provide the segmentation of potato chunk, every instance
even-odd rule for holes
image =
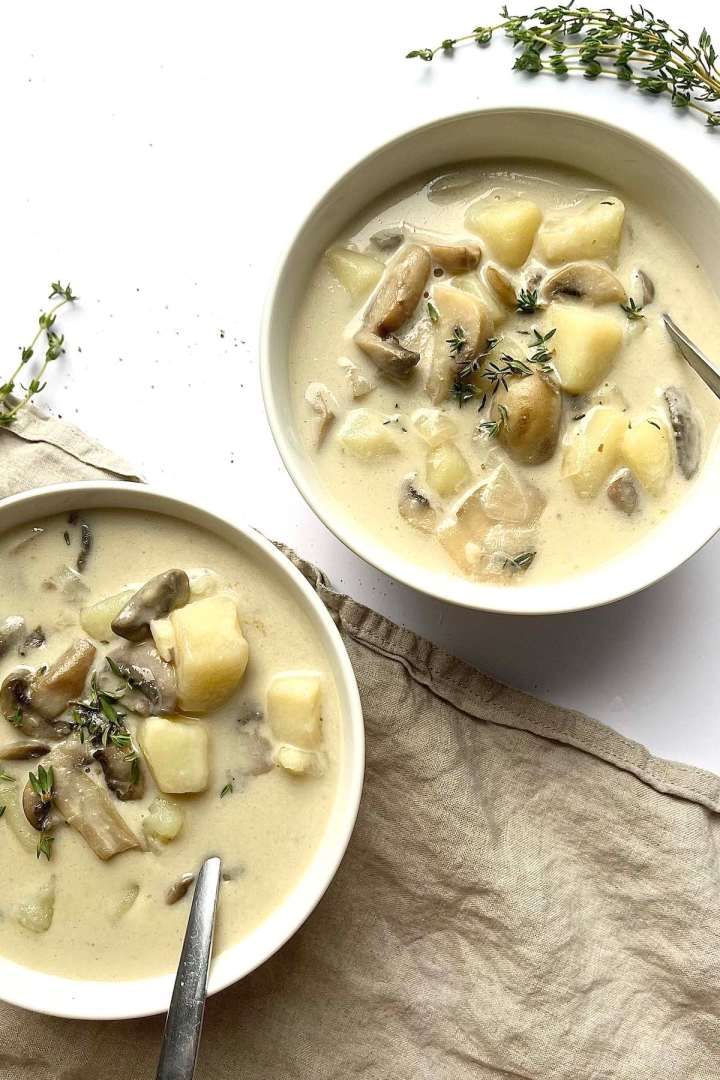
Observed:
[[[457,432],[457,426],[450,416],[438,409],[423,408],[416,410],[412,417],[413,426],[417,432],[433,450],[444,442],[450,441]]]
[[[485,514],[494,521],[514,525],[522,525],[535,522],[543,511],[545,500],[536,487],[524,481],[503,462],[494,471],[480,490],[480,501]]]
[[[617,466],[620,459],[622,443],[628,422],[621,412],[610,406],[598,406],[592,410],[567,448],[563,465],[563,476],[570,478],[578,495],[583,498],[594,497],[610,474]]]
[[[349,411],[339,433],[340,442],[345,451],[362,460],[398,452],[398,447],[387,417],[382,414],[366,408],[360,408]]]
[[[204,726],[196,720],[186,720],[179,717],[151,716],[144,721],[140,735],[140,742],[145,758],[157,785],[162,792],[172,794],[183,794],[203,791],[207,788],[209,779],[209,758],[208,735]]]
[[[304,750],[294,746],[284,745],[278,749],[276,756],[277,764],[287,771],[295,775],[308,775],[317,777],[323,774],[325,770],[325,760],[323,755],[313,751]]]
[[[559,211],[545,219],[538,233],[538,241],[541,252],[549,263],[555,264],[583,259],[614,259],[617,254],[623,226],[625,210],[624,204],[616,197],[594,200],[583,205]]]
[[[665,486],[672,467],[672,455],[670,438],[666,426],[653,418],[635,422],[625,430],[620,454],[647,492],[656,496],[661,494]]]
[[[34,933],[44,933],[50,928],[53,919],[55,899],[55,877],[52,876],[23,902],[16,905],[13,914],[17,922],[26,929]]]
[[[241,682],[248,662],[249,649],[240,625],[235,600],[227,595],[220,594],[194,602],[174,611],[170,616],[175,640],[173,652],[177,678],[179,708],[188,712],[208,712],[223,704]]]
[[[593,390],[607,375],[622,343],[623,329],[619,319],[607,314],[600,313],[575,304],[553,303],[548,310],[547,326],[557,329],[552,341],[554,352],[553,358],[562,389],[572,394],[580,394]]]
[[[321,736],[321,677],[315,672],[297,671],[278,674],[271,681],[267,694],[267,714],[273,734],[278,740],[306,749],[311,749],[319,744]]]
[[[107,641],[114,636],[111,626],[112,622],[124,607],[137,590],[133,588],[105,598],[92,605],[81,608],[80,621],[82,627],[88,635],[98,641]]]
[[[143,830],[148,838],[164,843],[168,843],[177,837],[182,829],[184,821],[183,809],[175,801],[158,797],[149,805],[147,814],[142,821]]]
[[[426,478],[431,487],[443,498],[452,495],[473,478],[466,459],[455,445],[447,441],[429,452],[426,465]]]
[[[329,249],[325,256],[326,261],[332,273],[349,294],[354,301],[364,300],[378,283],[385,269],[384,263],[369,256],[348,248],[338,247]]]
[[[483,199],[472,204],[465,214],[465,226],[478,235],[488,244],[496,258],[507,267],[516,268],[522,265],[530,253],[542,216],[540,209],[534,202],[520,197],[495,201]]]

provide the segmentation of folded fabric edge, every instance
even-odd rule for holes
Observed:
[[[605,724],[582,713],[554,705],[498,682],[437,646],[333,589],[325,575],[281,542],[275,545],[289,558],[317,591],[337,623],[355,640],[378,654],[398,662],[414,680],[473,719],[526,731],[548,740],[572,746],[631,774],[660,793],[691,801],[720,814],[720,777],[698,767],[656,757],[643,745],[622,735]]]

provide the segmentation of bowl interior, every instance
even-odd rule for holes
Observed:
[[[662,150],[613,126],[569,112],[528,109],[491,109],[443,119],[404,135],[371,154],[343,176],[312,211],[293,242],[278,275],[266,309],[261,364],[266,409],[278,448],[299,490],[324,523],[352,550],[385,573],[430,595],[470,608],[510,613],[551,613],[589,608],[623,597],[656,581],[696,552],[720,528],[720,514],[712,497],[720,477],[720,451],[716,442],[681,507],[643,540],[612,561],[565,580],[545,584],[505,586],[474,582],[410,564],[365,533],[360,535],[316,475],[297,434],[291,406],[288,361],[294,317],[316,263],[341,230],[377,197],[416,174],[467,161],[504,157],[548,160],[595,174],[621,193],[630,195],[659,216],[670,220],[691,246],[712,282],[720,279],[720,205],[704,186]]]
[[[303,876],[274,912],[248,936],[213,960],[208,983],[211,994],[242,978],[269,957],[296,931],[318,902],[333,877],[348,844],[358,810],[364,767],[364,734],[361,707],[353,671],[339,633],[323,605],[304,577],[263,537],[189,503],[163,495],[141,485],[93,482],[86,484],[66,484],[43,489],[3,501],[0,517],[2,530],[49,515],[78,508],[94,509],[116,507],[160,513],[187,521],[217,534],[254,562],[264,574],[276,578],[307,615],[328,658],[339,698],[341,725],[341,758],[336,795],[324,836]],[[39,1012],[66,1017],[115,1019],[150,1015],[168,1009],[174,974],[126,982],[77,981],[45,974],[0,958],[0,997],[8,1002]]]

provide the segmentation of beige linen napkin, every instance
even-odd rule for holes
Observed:
[[[315,586],[341,629],[361,688],[367,733],[366,783],[359,819],[347,856],[327,894],[300,932],[261,969],[208,1003],[198,1080],[348,1080],[552,1080],[716,1080],[720,1074],[720,779],[704,771],[654,758],[645,749],[578,713],[559,709],[502,686],[350,599],[334,592],[322,575],[289,553]],[[0,1005],[0,1077],[4,1080],[139,1080],[154,1077],[163,1020],[106,1023],[64,1022]],[[65,436],[69,452],[114,474],[126,468],[90,445],[85,459],[73,434]],[[4,435],[0,448],[3,473],[18,448]],[[40,473],[25,452],[26,484],[37,482]],[[53,479],[46,460],[41,479]],[[61,475],[77,467],[65,460]]]

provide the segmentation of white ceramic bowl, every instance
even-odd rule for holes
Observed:
[[[208,986],[211,995],[242,978],[274,954],[304,922],[319,901],[334,876],[347,847],[357,817],[364,770],[364,731],[360,700],[352,667],[336,626],[308,582],[274,546],[253,530],[215,515],[198,506],[163,494],[142,485],[102,481],[56,485],[15,496],[0,503],[0,531],[49,515],[77,509],[122,508],[161,513],[190,522],[216,534],[253,559],[265,573],[278,579],[309,619],[327,655],[339,696],[341,723],[341,757],[336,798],[323,839],[303,877],[272,914],[246,938],[213,959]],[[151,1015],[168,1009],[174,975],[125,982],[77,981],[27,969],[0,957],[0,998],[12,1004],[43,1013],[71,1018],[116,1019]]]
[[[466,607],[506,613],[554,613],[585,609],[611,602],[653,584],[698,551],[720,529],[720,506],[717,495],[720,472],[720,449],[716,446],[682,506],[643,540],[609,562],[583,574],[550,584],[516,583],[512,587],[467,581],[411,563],[373,539],[368,532],[360,533],[320,481],[302,445],[293,418],[288,381],[288,358],[293,321],[314,267],[336,236],[377,197],[412,176],[461,162],[505,157],[545,159],[595,173],[621,194],[623,190],[675,225],[693,248],[710,279],[720,282],[720,204],[701,183],[658,147],[616,127],[571,112],[525,108],[486,109],[444,119],[411,131],[380,147],[341,177],[310,213],[292,243],[275,279],[265,313],[261,347],[261,376],[266,409],[274,437],[288,471],[309,505],[342,542],[381,571],[427,594]]]

